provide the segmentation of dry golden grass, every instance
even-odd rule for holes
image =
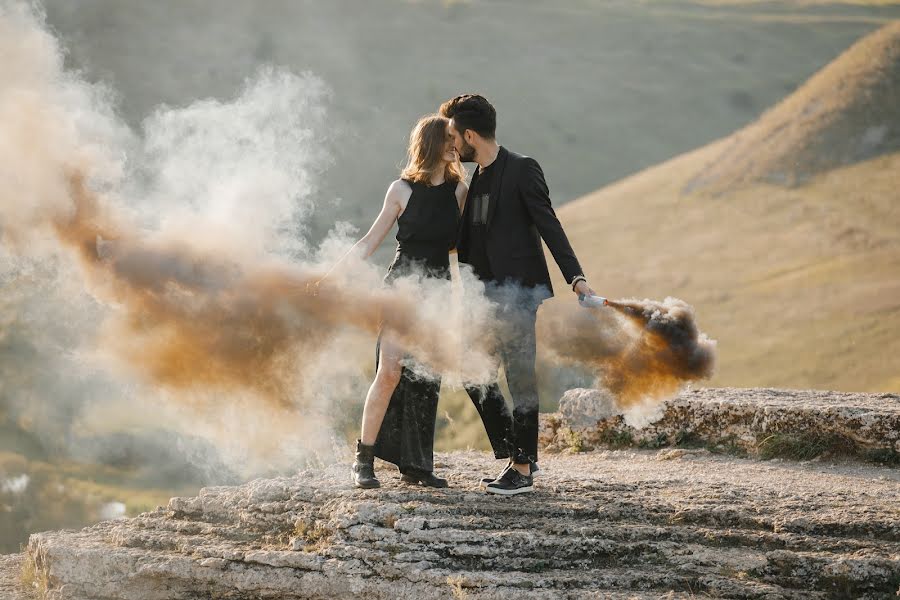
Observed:
[[[301,518],[296,521],[293,531],[294,535],[304,541],[304,551],[309,552],[317,552],[328,545],[332,536],[333,532],[324,522],[307,518]]]
[[[27,597],[36,597],[45,598],[49,589],[49,575],[44,571],[39,571],[34,561],[31,557],[26,557],[22,562],[20,574],[20,582],[23,590]]]
[[[851,164],[890,152],[900,151],[900,130],[895,126],[900,120],[900,21],[895,21],[860,39],[827,66],[814,75],[798,90],[764,113],[758,120],[727,139],[720,153],[711,155],[711,160],[688,181],[687,190],[706,189],[728,193],[749,183],[764,182],[796,184],[840,166]]]
[[[559,214],[596,292],[611,297],[679,297],[695,306],[702,329],[719,341],[719,369],[711,385],[792,387],[869,391],[900,390],[900,153],[897,149],[896,119],[900,98],[900,23],[894,23],[864,38],[755,123],[730,136],[621,181],[562,207]],[[841,135],[863,142],[873,127],[886,128],[879,147],[867,147],[862,155],[852,153],[853,144],[845,141],[843,150],[835,155],[832,140]],[[792,172],[793,187],[770,183],[779,172]],[[829,107],[822,117],[814,117],[822,106]],[[552,302],[572,302],[564,295]]]
[[[893,392],[900,388],[900,201],[900,152],[828,172],[795,189],[756,183],[717,197],[699,192],[684,196],[683,185],[718,152],[721,141],[637,175],[563,207],[559,214],[597,292],[612,297],[680,297],[695,306],[702,329],[719,341],[719,370],[711,385],[769,386]],[[571,301],[566,295],[553,301]]]

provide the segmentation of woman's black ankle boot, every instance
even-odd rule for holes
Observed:
[[[380,487],[380,483],[376,477],[374,471],[374,446],[361,444],[361,440],[357,440],[356,455],[351,474],[355,486],[359,488],[363,488],[367,489]]]
[[[401,481],[408,484],[421,485],[428,487],[439,488],[444,488],[448,487],[448,480],[435,476],[433,472],[429,471],[423,471],[416,469],[409,469],[401,473]]]

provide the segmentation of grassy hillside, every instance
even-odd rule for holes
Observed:
[[[701,327],[719,342],[719,371],[712,385],[796,387],[870,391],[900,390],[900,197],[899,104],[900,22],[864,40],[755,123],[729,137],[638,174],[562,207],[560,216],[597,292],[613,297],[680,297],[696,306]],[[834,111],[828,121],[851,140],[875,125],[886,127],[883,148],[863,154],[833,154],[829,128],[812,119],[804,130],[804,107],[825,104],[852,107]],[[757,164],[778,165],[806,175],[792,186],[766,182],[766,169],[753,170]],[[862,55],[868,68],[878,64],[884,72],[874,89],[852,70]],[[777,143],[785,122],[793,126],[788,145]],[[825,94],[821,81],[844,82]],[[794,119],[787,118],[790,109],[798,110]],[[793,161],[785,146],[795,149]],[[869,110],[852,110],[865,103]]]
[[[315,239],[340,219],[365,229],[378,212],[387,183],[395,178],[412,122],[450,96],[467,91],[479,91],[495,102],[499,112],[499,137],[505,145],[538,158],[551,179],[555,200],[560,204],[728,134],[750,122],[863,35],[891,19],[900,18],[900,4],[874,3],[747,2],[544,0],[416,0],[330,0],[326,2],[268,1],[259,5],[234,0],[131,2],[112,0],[46,0],[49,20],[69,50],[69,64],[112,86],[120,98],[123,116],[135,127],[160,104],[183,105],[204,97],[231,98],[263,63],[317,74],[335,91],[326,103],[334,128],[322,143],[335,158],[316,182],[321,193],[309,232]],[[386,262],[391,251],[385,243],[381,257]]]
[[[758,120],[731,137],[726,145],[688,184],[688,191],[702,188],[726,192],[749,182],[764,182],[793,185],[834,168],[900,149],[900,20],[860,40],[827,67],[811,78],[802,88],[768,111]]]

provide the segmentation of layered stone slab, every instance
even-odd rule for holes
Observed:
[[[553,451],[568,448],[589,448],[606,445],[634,445],[653,448],[690,443],[712,447],[720,446],[756,455],[780,441],[811,445],[810,453],[818,449],[827,454],[890,460],[900,458],[900,394],[843,393],[830,391],[753,388],[700,388],[686,390],[660,407],[652,422],[641,427],[630,427],[610,397],[602,391],[587,389],[569,390],[560,401],[560,412],[542,419],[541,441]],[[644,408],[645,415],[654,411]]]
[[[324,599],[567,598],[687,598],[702,595],[729,598],[886,598],[900,587],[900,470],[856,463],[808,463],[748,460],[696,450],[625,451],[543,455],[534,493],[517,497],[488,496],[478,488],[478,479],[500,466],[483,452],[439,454],[440,472],[450,478],[450,489],[434,490],[402,485],[397,474],[381,464],[382,490],[351,489],[347,465],[335,465],[285,478],[254,481],[238,487],[205,488],[196,498],[172,498],[168,506],[132,519],[105,522],[83,530],[42,533],[31,537],[26,555],[48,587],[48,598],[72,600],[234,598]]]

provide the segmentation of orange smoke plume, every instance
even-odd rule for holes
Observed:
[[[628,408],[647,401],[659,401],[672,397],[686,382],[709,378],[714,371],[716,342],[699,331],[692,307],[678,299],[668,298],[662,302],[650,300],[631,300],[609,301],[608,308],[590,309],[577,307],[567,311],[551,310],[541,319],[538,338],[562,361],[575,362],[590,367],[605,388],[611,392],[620,408]]]
[[[95,293],[118,306],[122,315],[107,333],[107,342],[136,369],[156,383],[175,388],[205,387],[249,389],[285,405],[297,387],[297,366],[305,354],[312,353],[339,327],[351,326],[375,334],[384,326],[404,345],[415,350],[416,357],[437,371],[458,369],[456,345],[446,343],[447,321],[419,310],[417,299],[395,288],[365,289],[365,302],[345,287],[331,284],[313,293],[315,283],[323,274],[298,266],[275,262],[252,266],[228,261],[180,241],[151,241],[114,220],[102,207],[80,173],[70,177],[73,212],[52,225],[61,242],[76,252]]]

